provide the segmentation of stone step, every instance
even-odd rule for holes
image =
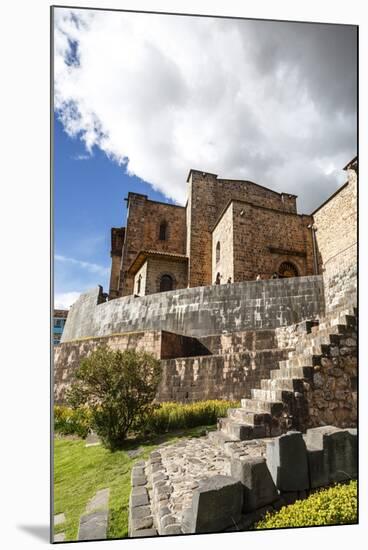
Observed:
[[[276,378],[274,379],[265,379],[261,380],[261,389],[266,390],[282,390],[296,392],[302,392],[304,388],[302,379],[288,378]]]
[[[226,443],[235,442],[240,440],[228,434],[224,431],[220,431],[220,426],[218,421],[218,430],[209,432],[208,435],[208,439],[213,443],[221,447],[224,447]]]
[[[232,408],[228,409],[228,417],[234,421],[243,423],[255,426],[261,425],[270,421],[272,416],[268,413],[258,413],[250,412],[240,407],[238,408]]]
[[[301,334],[305,333],[306,334],[310,333],[313,327],[317,327],[319,325],[319,321],[320,320],[317,319],[313,320],[309,320],[301,321],[303,322],[297,324],[297,331],[300,335]]]
[[[303,339],[307,340],[312,339],[315,335],[330,334],[344,334],[348,332],[355,332],[355,327],[348,326],[345,324],[340,324],[340,323],[332,325],[326,324],[321,323],[318,327],[314,327],[314,328],[310,334],[306,334]]]
[[[327,331],[322,331],[314,335],[309,336],[296,344],[295,349],[295,354],[303,353],[306,347],[310,346],[323,344],[325,345],[334,344],[338,344],[339,342],[340,335],[331,333]]]
[[[320,364],[321,355],[310,355],[298,354],[289,359],[279,361],[279,368],[308,367],[312,367]]]
[[[241,407],[251,412],[262,413],[268,413],[274,416],[279,416],[282,412],[284,408],[284,404],[281,402],[273,402],[260,400],[250,399],[241,399]]]
[[[301,342],[296,345],[294,354],[292,357],[302,354],[302,355],[313,354],[311,350],[323,349],[323,346],[339,346],[343,345],[345,339],[351,338],[356,340],[357,336],[356,332],[349,331],[343,334],[324,334],[316,335],[310,340]],[[328,353],[328,349],[324,348],[323,354]]]
[[[276,389],[278,390],[251,389],[251,395],[252,399],[259,401],[276,402],[283,402],[288,400],[292,396],[293,392]]]
[[[307,366],[299,367],[281,367],[278,369],[272,370],[270,371],[271,379],[289,378],[302,379],[310,379],[313,375],[313,367]]]
[[[219,426],[221,431],[233,438],[242,441],[248,440],[250,439],[267,437],[269,434],[269,428],[265,425],[253,426],[245,423],[237,422],[228,417],[219,419]]]
[[[357,324],[357,320],[356,316],[349,314],[342,314],[337,317],[329,319],[323,320],[321,322],[319,326],[321,330],[330,328],[337,325],[344,325],[350,328],[355,329],[356,329]]]

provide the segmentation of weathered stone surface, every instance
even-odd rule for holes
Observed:
[[[346,430],[339,429],[333,426],[325,426],[308,430],[306,436],[306,441],[309,449],[319,451],[318,460],[318,467],[314,464],[315,467],[311,470],[311,481],[314,487],[323,486],[327,481],[331,483],[351,479],[355,479],[357,475],[357,433],[356,429]],[[322,463],[323,459],[323,471],[321,474]]]
[[[61,513],[54,516],[54,526],[60,525],[66,521],[65,514],[63,513]]]
[[[107,534],[108,516],[108,510],[102,510],[100,511],[96,511],[89,514],[83,515],[80,519],[78,538],[79,541],[94,540],[105,539]]]
[[[310,478],[310,482],[311,488],[315,488],[324,486],[329,484],[329,476],[328,471],[325,466],[324,452],[323,449],[314,449],[308,447],[307,450],[308,462]]]
[[[156,529],[152,528],[144,528],[146,529],[141,529],[132,531],[130,537],[134,538],[145,537],[150,537],[157,536],[157,532]]]
[[[131,509],[131,515],[132,519],[147,517],[151,515],[151,511],[150,506],[146,505],[148,506],[140,506],[132,508]]]
[[[87,504],[86,509],[86,513],[88,513],[101,509],[108,509],[108,505],[110,490],[111,489],[108,488],[97,491],[97,492],[94,496]]]
[[[131,494],[130,499],[130,506],[133,508],[139,506],[148,505],[149,501],[147,493],[144,493],[136,495]]]
[[[308,464],[306,446],[303,438],[301,432],[290,432],[272,440],[267,445],[267,465],[275,484],[280,491],[297,491],[309,488]]]
[[[135,531],[143,529],[147,529],[152,528],[153,524],[153,520],[152,516],[145,516],[143,517],[131,518],[130,523],[130,532],[132,533]]]
[[[290,324],[307,317],[311,317],[321,312],[323,305],[321,301],[322,276],[311,276],[294,279],[287,279],[239,282],[231,285],[215,285],[198,288],[185,288],[169,292],[159,293],[137,298],[128,296],[97,305],[99,290],[95,289],[89,293],[83,294],[72,307],[68,316],[62,338],[62,342],[90,336],[107,336],[113,333],[162,330],[195,336],[218,334],[225,330],[229,331],[259,328],[273,328]],[[231,300],[228,299],[231,290]],[[196,308],[191,307],[195,302]]]
[[[132,483],[133,487],[139,486],[143,486],[147,483],[147,479],[146,476],[132,476]]]
[[[170,524],[165,527],[164,526],[163,533],[165,535],[178,535],[182,534],[182,532],[180,524],[176,523],[174,524]]]
[[[132,489],[131,494],[135,496],[138,495],[146,495],[147,493],[147,488],[144,486],[134,486],[136,487],[132,487]]]
[[[65,540],[65,533],[63,532],[59,533],[54,535],[54,542],[56,543],[60,542],[64,542]]]
[[[243,511],[248,512],[264,506],[273,502],[278,499],[278,492],[267,466],[265,459],[261,457],[251,458],[235,459],[231,460],[231,476],[235,479],[240,481],[244,488],[244,494]]]
[[[235,524],[240,520],[243,501],[243,489],[241,483],[228,476],[217,475],[200,481],[199,488],[194,490],[192,505],[191,509],[187,509],[183,518],[183,531],[189,533],[208,533],[220,531],[231,525]]]

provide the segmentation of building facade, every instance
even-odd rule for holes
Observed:
[[[53,344],[56,345],[60,343],[61,338],[64,328],[68,314],[68,310],[62,310],[56,309],[54,310],[53,321]]]
[[[316,275],[321,272],[322,264],[318,249],[313,215],[298,214],[296,203],[297,196],[286,193],[279,193],[250,181],[222,179],[215,174],[190,169],[187,181],[188,187],[188,199],[185,207],[152,201],[145,195],[129,193],[127,199],[128,212],[126,227],[111,228],[111,270],[109,299],[130,295],[141,296],[170,290],[271,278]]]

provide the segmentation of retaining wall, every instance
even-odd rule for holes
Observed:
[[[306,318],[311,318],[322,314],[324,310],[323,276],[308,276],[295,278],[245,282],[177,290],[136,298],[129,296],[98,304],[102,289],[97,288],[83,294],[71,308],[67,319],[61,342],[87,337],[106,336],[116,333],[139,331],[156,331],[163,330],[195,337],[255,329],[270,329],[290,325]]]

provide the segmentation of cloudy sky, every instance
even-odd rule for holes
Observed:
[[[145,193],[156,199],[184,204],[186,199],[186,177],[190,168],[217,173],[220,177],[248,179],[275,190],[298,194],[298,212],[309,213],[346,181],[341,169],[356,153],[356,29],[345,26],[202,18],[78,10],[56,8],[55,13],[54,38],[55,109],[57,137],[55,141],[55,187],[56,251],[55,270],[58,305],[68,305],[80,292],[102,280],[106,285],[108,273],[108,228],[124,223],[123,198],[128,190]],[[83,200],[90,190],[96,198],[88,211]],[[91,214],[99,207],[99,223],[92,223]],[[80,244],[89,240],[88,247]]]

